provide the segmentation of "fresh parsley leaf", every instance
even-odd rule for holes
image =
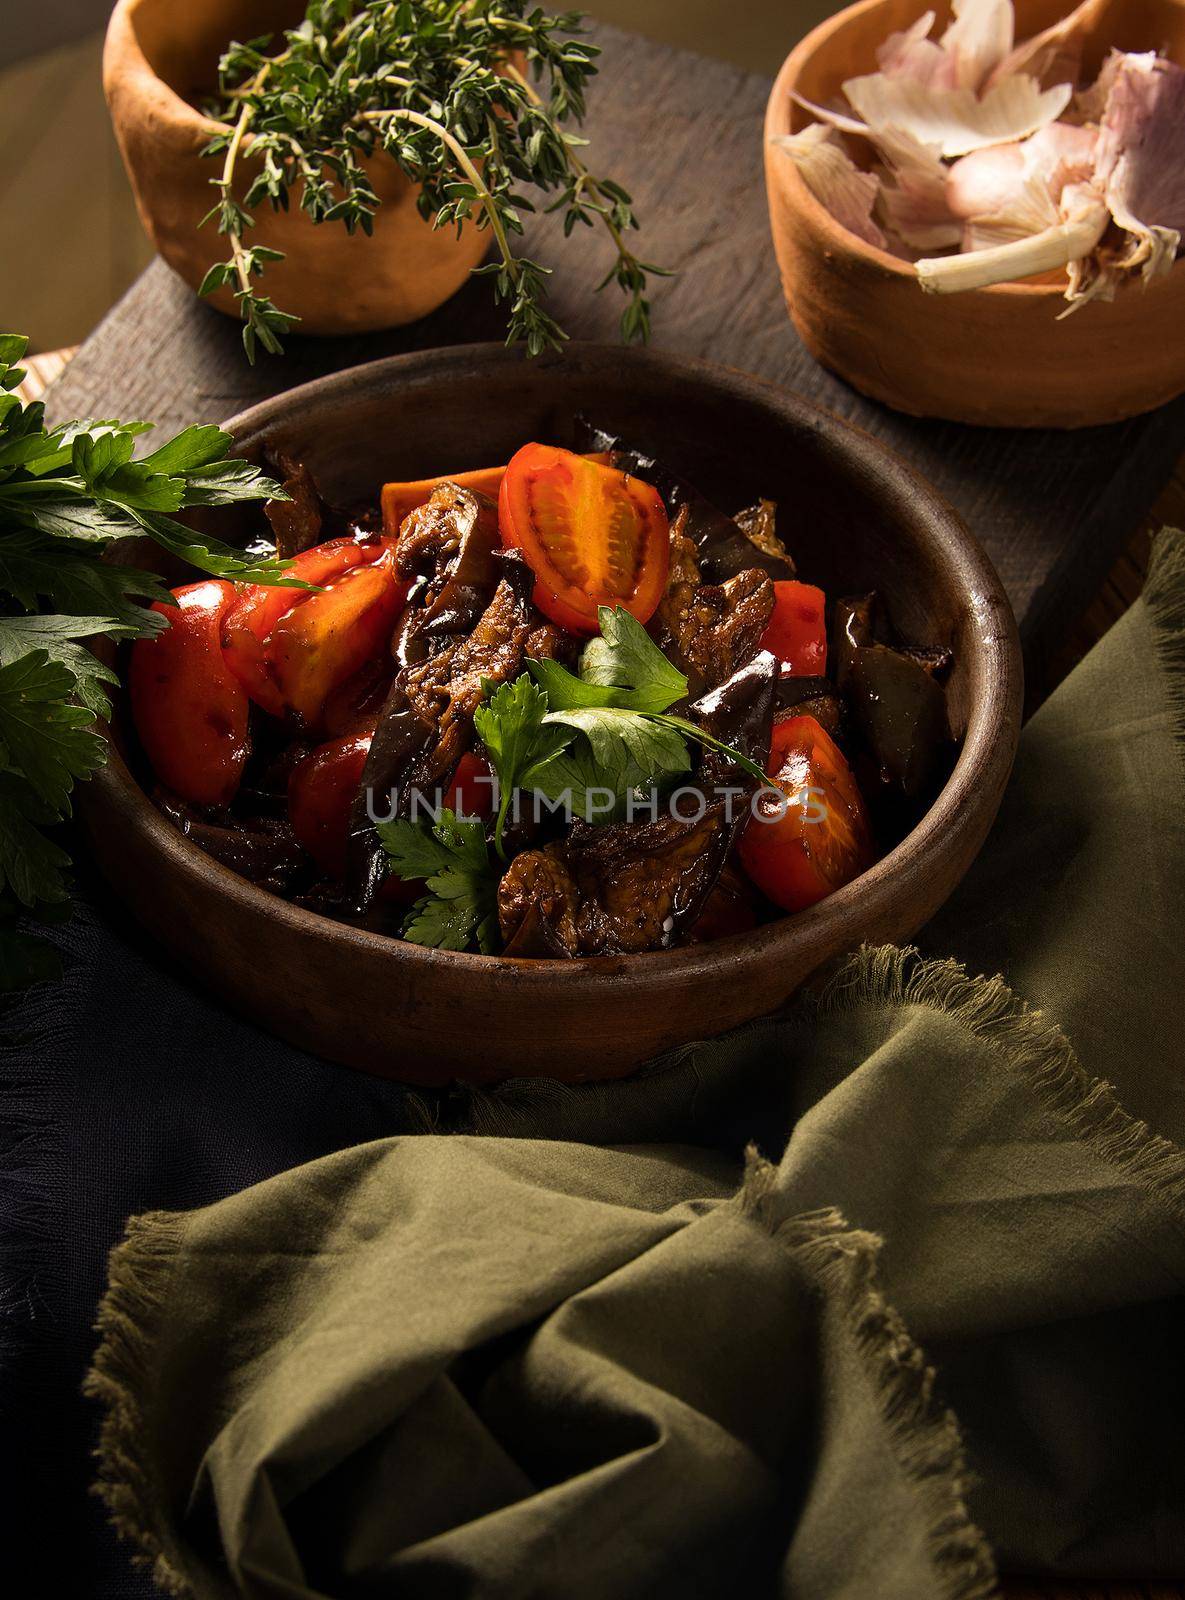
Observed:
[[[545,720],[546,724],[571,728],[587,737],[596,759],[607,764],[613,761],[616,745],[622,745],[640,768],[654,778],[686,771],[690,765],[685,744],[679,733],[629,709],[614,707],[585,707],[576,710],[549,712]]]
[[[580,662],[580,676],[584,683],[612,687],[619,693],[611,703],[641,712],[662,713],[687,695],[688,679],[668,660],[636,618],[623,607],[600,607],[598,614],[602,637],[590,640],[585,648]]]
[[[106,689],[116,677],[81,642],[94,636],[144,637],[168,625],[166,616],[148,607],[172,598],[158,575],[101,559],[114,542],[146,533],[199,569],[241,581],[290,584],[285,563],[203,538],[172,518],[181,509],[282,496],[279,487],[248,463],[230,457],[232,438],[216,427],[193,427],[137,459],[136,442],[151,426],[146,422],[78,421],[47,429],[43,404],[23,404],[14,392],[24,375],[16,364],[27,346],[23,337],[0,334],[0,991],[56,971],[54,952],[14,924],[19,909],[43,918],[49,906],[67,907],[67,853],[43,831],[69,815],[71,788],[100,766],[107,752],[93,722],[110,711]]]
[[[638,713],[621,708],[583,708],[575,711],[550,713],[547,720],[572,729],[580,735],[572,746],[541,770],[533,785],[555,805],[566,801],[574,815],[590,822],[604,822],[618,817],[627,796],[637,791],[648,791],[691,767],[685,742],[677,732],[657,726]]]
[[[60,902],[67,898],[65,873],[70,863],[67,853],[40,830],[60,820],[54,809],[42,802],[32,787],[18,774],[0,769],[0,892],[7,887],[22,906],[32,908],[40,902]]]
[[[628,794],[650,790],[691,769],[687,740],[721,751],[760,783],[765,776],[757,765],[686,718],[669,714],[668,708],[687,697],[688,678],[664,656],[637,620],[622,607],[599,609],[601,637],[590,641],[583,652],[578,677],[554,660],[528,660],[526,664],[534,685],[534,697],[527,695],[522,679],[497,691],[498,715],[490,708],[495,744],[501,733],[503,718],[514,728],[513,764],[482,734],[505,789],[508,771],[515,786],[537,790],[556,807],[567,801],[573,814],[591,822],[618,817]],[[566,729],[566,738],[556,746],[545,742],[548,731]],[[501,822],[507,795],[503,794],[496,837],[501,854]],[[480,708],[475,719],[480,734],[484,709]]]
[[[536,683],[546,692],[551,710],[557,712],[592,707],[616,707],[642,713],[661,713],[687,695],[688,678],[665,657],[640,623],[623,608],[600,607],[599,616],[602,636],[588,642],[582,654],[578,678],[554,660],[529,660],[526,665]]]
[[[571,673],[560,663],[551,659],[528,659],[525,664],[532,679],[546,698],[548,706],[556,711],[605,706],[616,703],[618,691],[607,689],[603,686],[589,683]]]
[[[767,783],[767,776],[764,770],[738,749],[716,738],[701,727],[687,719],[672,715],[656,716],[653,720],[664,725],[725,756],[763,786]]]
[[[149,636],[167,625],[162,616],[145,608],[149,602],[170,600],[169,592],[158,575],[137,569],[102,563],[88,552],[42,538],[23,530],[11,532],[5,528],[0,506],[0,589],[28,611],[36,611],[39,600],[47,600],[56,612],[111,616],[124,633]]]
[[[75,641],[104,634],[115,637],[134,633],[135,629],[110,617],[36,615],[22,617],[0,616],[0,667],[9,665],[35,649],[40,649],[70,672],[74,681],[73,693],[95,716],[108,717],[111,708],[102,684],[118,684],[117,675],[90,651]]]
[[[187,428],[164,445],[141,459],[141,465],[154,472],[172,476],[190,476],[195,472],[221,462],[228,456],[232,440],[229,434],[214,425],[196,425]]]
[[[495,769],[499,785],[499,805],[493,834],[497,854],[505,861],[503,836],[508,807],[515,790],[536,787],[542,771],[571,740],[573,734],[557,726],[546,727],[549,697],[524,674],[512,683],[503,683],[494,690],[488,682],[482,685],[489,698],[475,710],[474,725]]]
[[[75,779],[83,779],[103,764],[106,752],[104,742],[93,730],[94,715],[88,708],[67,703],[77,683],[74,674],[58,661],[52,661],[46,651],[40,648],[0,668],[0,770],[22,777],[43,803],[58,816],[68,813],[68,798]]]
[[[153,537],[162,547],[210,575],[238,582],[305,589],[315,587],[300,579],[286,576],[292,563],[277,558],[255,557],[222,542],[208,537],[199,540],[192,531],[173,519],[153,512],[137,512],[136,519],[142,529]]]
[[[416,902],[401,931],[409,941],[437,948],[465,950],[476,944],[482,953],[491,954],[497,947],[497,873],[490,861],[484,826],[480,821],[461,821],[449,808],[442,808],[434,824],[418,824],[402,818],[376,825],[393,871],[405,879],[425,878],[429,893]]]
[[[445,873],[428,880],[431,894],[418,901],[405,921],[401,934],[408,941],[435,948],[464,951],[476,945],[481,954],[494,954],[498,947],[496,900],[496,886],[476,886],[458,873]]]

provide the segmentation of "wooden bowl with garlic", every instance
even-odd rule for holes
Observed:
[[[1185,0],[1056,0],[961,0],[923,12],[922,0],[862,0],[813,30],[788,57],[773,87],[765,125],[765,164],[773,236],[790,316],[815,358],[865,394],[909,413],[984,425],[1068,428],[1107,423],[1143,413],[1185,392],[1185,259]]]

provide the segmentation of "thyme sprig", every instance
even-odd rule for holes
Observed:
[[[508,343],[523,342],[532,355],[560,345],[567,336],[545,306],[550,269],[513,249],[533,204],[520,190],[527,185],[553,198],[543,210],[560,216],[565,238],[579,226],[604,226],[614,246],[615,260],[600,287],[615,282],[627,298],[620,323],[623,339],[644,341],[649,333],[648,278],[665,273],[633,252],[626,238],[637,226],[630,195],[617,182],[592,174],[577,151],[587,143],[565,125],[583,120],[587,82],[595,75],[598,48],[583,38],[579,13],[551,16],[521,0],[310,0],[303,23],[284,34],[280,49],[271,37],[231,45],[220,63],[219,98],[206,109],[222,126],[204,153],[222,158],[217,201],[208,216],[228,242],[228,257],[209,268],[200,293],[232,287],[244,322],[243,343],[252,362],[259,347],[276,354],[295,318],[279,309],[258,285],[268,265],[283,253],[247,242],[260,205],[287,211],[293,200],[316,223],[341,223],[349,232],[371,234],[380,202],[366,165],[384,152],[420,189],[419,210],[434,226],[488,230],[496,248],[495,260],[475,270],[492,278],[496,301],[508,306]],[[253,173],[240,201],[242,164],[250,160]]]

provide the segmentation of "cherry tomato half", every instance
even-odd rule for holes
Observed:
[[[555,623],[573,632],[592,636],[598,632],[598,606],[623,606],[644,624],[653,615],[665,590],[669,561],[669,529],[666,509],[657,490],[639,479],[556,447],[531,443],[516,453],[507,467],[499,495],[499,525],[503,546],[520,550],[535,573],[534,604]]]
[[[775,581],[775,606],[761,640],[761,648],[770,652],[782,663],[781,676],[823,676],[826,668],[827,648],[824,593],[820,588],[797,581]]]
[[[373,736],[372,730],[335,739],[315,749],[293,769],[288,782],[288,805],[289,819],[297,840],[323,870],[332,876],[339,877],[344,873],[349,820],[354,797],[359,787]]]
[[[284,616],[314,597],[314,592],[280,586],[249,585],[240,587],[235,605],[228,610],[223,623],[222,644],[228,665],[253,700],[272,715],[281,716],[285,709],[282,696],[275,683],[266,644],[274,628]],[[307,550],[296,556],[290,574],[316,586],[325,586],[355,567],[377,561],[388,547],[377,541],[365,544],[343,536]]]
[[[434,490],[444,483],[451,482],[474,492],[497,498],[506,469],[504,465],[406,482],[392,482],[384,484],[381,496],[383,526],[387,535],[397,535],[406,516],[429,500]],[[610,458],[607,453],[590,454],[584,458],[608,466]]]
[[[128,679],[133,718],[141,742],[160,782],[185,800],[197,805],[227,805],[236,793],[250,748],[247,695],[224,661],[219,635],[226,612],[237,601],[234,586],[225,581],[208,580],[173,590],[178,605],[154,604],[153,609],[169,619],[169,627],[154,637],[137,641],[131,649]]]
[[[788,912],[800,911],[824,898],[871,866],[874,856],[867,814],[858,786],[841,752],[820,724],[811,716],[800,715],[775,723],[767,773],[789,802],[784,807],[767,791],[763,791],[740,839],[739,856],[746,873],[769,898]]]
[[[295,714],[307,727],[319,727],[323,708],[332,692],[373,658],[385,652],[409,587],[396,576],[394,552],[388,547],[372,564],[355,567],[281,617],[265,643],[265,655],[283,708]]]

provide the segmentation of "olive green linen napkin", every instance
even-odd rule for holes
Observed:
[[[139,1217],[114,1256],[90,1390],[105,1403],[99,1489],[166,1589],[208,1600],[379,1596],[617,1597],[770,1594],[805,1600],[968,1600],[996,1593],[996,1565],[1099,1576],[1185,1574],[1185,1295],[1185,1065],[1185,768],[1182,763],[1185,537],[1162,537],[1145,596],[1029,725],[1006,808],[982,859],[918,952],[863,950],[785,1017],[682,1052],[624,1084],[572,1089],[523,1082],[471,1097],[442,1132],[401,1136],[343,1151],[197,1212]]]

